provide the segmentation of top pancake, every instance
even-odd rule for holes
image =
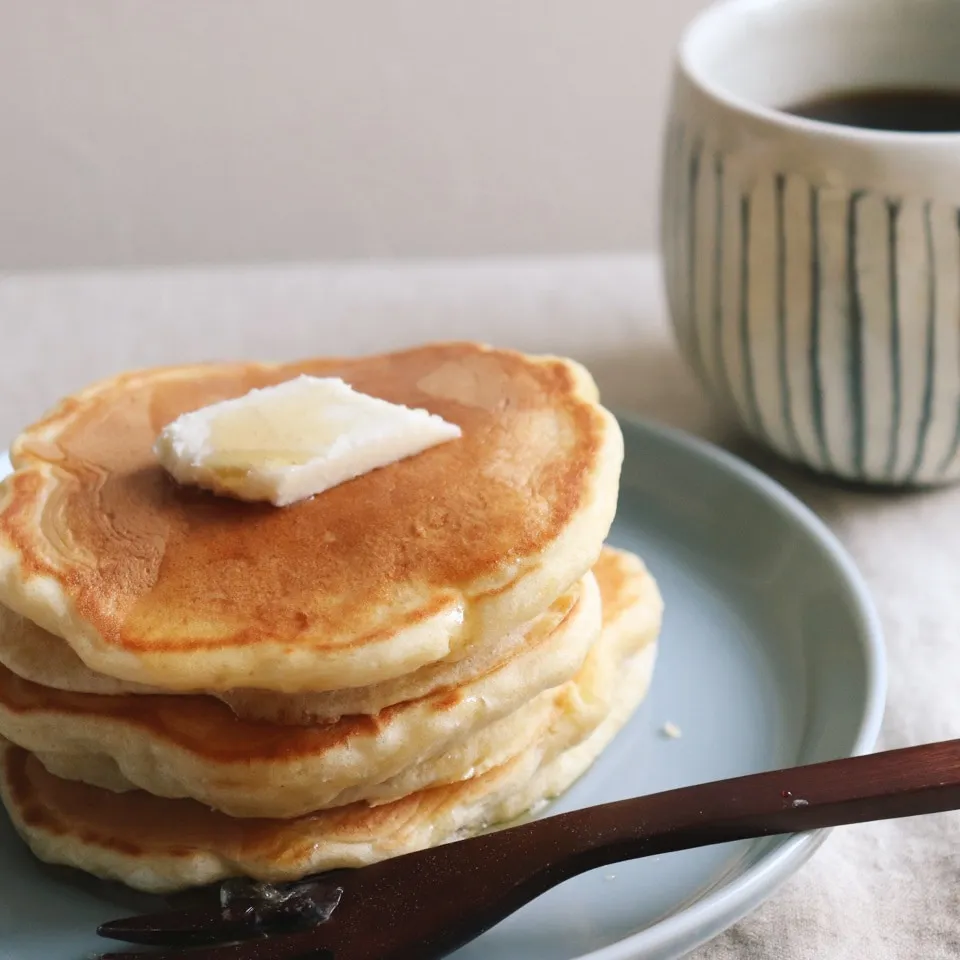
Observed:
[[[623,442],[615,421],[597,402],[596,387],[585,369],[567,360],[531,356],[454,342],[365,358],[315,360],[283,365],[238,364],[179,367],[128,374],[97,384],[64,402],[18,438],[11,452],[15,471],[0,487],[0,602],[66,640],[88,666],[102,674],[171,690],[257,687],[285,692],[318,691],[376,684],[494,640],[542,612],[595,563],[615,509]],[[287,509],[240,502],[176,484],[158,464],[151,448],[159,430],[177,415],[303,374],[340,377],[360,392],[436,413],[461,427],[464,437],[360,477]]]

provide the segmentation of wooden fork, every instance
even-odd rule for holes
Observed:
[[[110,953],[103,960],[309,960],[433,960],[454,951],[550,888],[582,872],[616,862],[729,841],[800,832],[852,823],[927,814],[960,808],[960,740],[955,740],[731,779],[583,809],[355,869],[320,875],[298,883],[272,887],[261,905],[240,899],[223,910],[218,892],[198,908],[110,922],[98,928],[101,936],[134,943],[176,948],[158,953]]]

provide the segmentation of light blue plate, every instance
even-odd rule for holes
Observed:
[[[844,551],[822,523],[780,486],[732,456],[677,432],[626,420],[626,454],[619,510],[611,541],[642,554],[661,586],[667,604],[659,662],[648,701],[589,773],[550,813],[692,783],[866,752],[873,746],[881,718],[885,685],[884,656],[879,622],[863,583]],[[689,951],[756,906],[813,853],[823,835],[807,835],[712,847],[625,864],[587,874],[548,893],[457,954],[457,960],[668,960]],[[36,864],[5,821],[0,826],[0,960],[80,960],[104,945],[92,935],[97,923],[129,911],[133,900],[106,894],[96,884]],[[671,741],[659,732],[666,721],[678,725],[683,737]]]

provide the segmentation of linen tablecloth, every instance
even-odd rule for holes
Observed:
[[[0,277],[0,445],[64,393],[125,368],[205,359],[272,358],[379,351],[429,339],[470,338],[531,351],[568,354],[586,363],[599,381],[605,402],[700,434],[751,458],[806,501],[835,531],[856,559],[872,591],[886,630],[890,683],[881,748],[960,736],[960,488],[908,494],[874,493],[831,485],[780,464],[740,439],[735,430],[715,417],[672,346],[655,260],[642,257],[599,257],[567,260],[366,264]],[[758,911],[692,955],[698,960],[808,960],[960,957],[960,815],[946,815],[836,830],[811,862]]]

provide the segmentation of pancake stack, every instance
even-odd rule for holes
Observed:
[[[278,365],[207,365],[144,371],[102,382],[68,399],[20,436],[10,452],[15,471],[0,487],[0,792],[14,825],[39,857],[160,893],[242,875],[277,882],[336,867],[358,866],[481,831],[537,809],[575,782],[616,734],[646,693],[653,667],[662,604],[655,584],[638,557],[603,545],[616,508],[623,440],[586,370],[571,362],[453,342],[380,356]],[[182,413],[303,375],[341,378],[362,393],[435,413],[462,429],[463,436],[284,508],[238,501],[175,483],[157,463],[152,446],[161,428]]]

